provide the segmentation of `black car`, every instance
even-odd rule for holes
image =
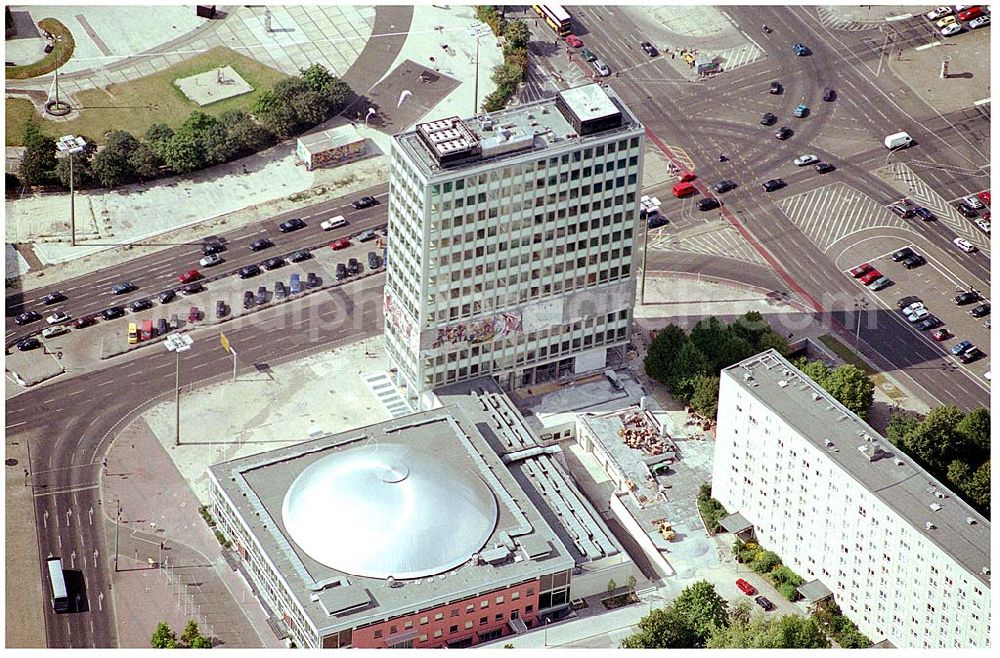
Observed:
[[[41,319],[41,315],[34,311],[27,311],[15,317],[14,322],[18,325],[23,325],[31,323],[37,321]]]
[[[220,319],[226,316],[227,310],[226,303],[222,300],[217,300],[216,307],[216,318]]]
[[[107,309],[101,312],[101,316],[106,320],[111,320],[125,316],[125,310],[121,307],[115,306]]]
[[[935,219],[935,215],[931,211],[924,207],[916,207],[914,210],[914,214],[920,218],[925,221],[930,221]]]
[[[374,270],[379,267],[379,260],[378,255],[373,251],[369,251],[367,257],[368,261],[369,269]]]
[[[979,301],[980,297],[978,293],[971,291],[965,291],[958,294],[953,298],[956,305],[967,305]]]
[[[201,249],[203,255],[208,256],[216,254],[221,252],[225,250],[225,246],[217,242],[207,242],[202,244]]]
[[[822,162],[815,165],[815,169],[818,173],[823,174],[827,173],[834,170],[835,166],[829,163]]]
[[[769,94],[781,94],[783,90],[782,84],[778,81],[773,81],[770,83]]]
[[[647,229],[655,229],[668,224],[669,220],[663,215],[657,212],[653,212],[647,216]]]
[[[267,300],[267,291],[266,286],[260,286],[257,291],[256,300],[256,304],[261,305],[265,304]]]
[[[263,263],[264,270],[273,270],[282,267],[285,263],[284,259],[279,257],[275,257],[267,260]]]
[[[937,328],[943,324],[936,316],[929,315],[915,325],[918,330],[925,331]]]
[[[964,216],[967,218],[975,218],[979,216],[978,212],[970,205],[964,202],[956,204],[956,209]]]
[[[267,248],[273,246],[273,244],[270,240],[266,238],[262,238],[252,243],[250,246],[251,251],[259,251]]]
[[[724,193],[731,190],[736,188],[737,184],[730,180],[724,180],[714,185],[712,189],[717,193]]]
[[[970,313],[973,317],[980,318],[990,314],[991,308],[990,303],[984,303],[972,309]]]
[[[243,267],[238,270],[237,275],[242,279],[246,279],[258,275],[261,271],[258,265],[249,265]]]
[[[822,97],[823,101],[830,102],[834,101],[836,97],[834,90],[830,88],[824,88]]]
[[[22,340],[17,343],[17,349],[20,351],[26,351],[34,349],[41,347],[41,343],[38,339],[33,337],[29,337]]]
[[[907,258],[902,261],[903,266],[907,269],[913,269],[922,265],[926,263],[925,258],[921,255],[915,254]]]
[[[62,293],[57,291],[46,295],[41,298],[41,302],[47,306],[67,299]]]
[[[768,112],[763,115],[760,122],[761,125],[768,126],[772,125],[777,122],[777,117],[772,113]]]
[[[906,259],[915,254],[914,250],[910,247],[905,247],[901,249],[896,251],[891,254],[891,259],[895,262],[900,262]]]
[[[293,253],[289,258],[290,261],[294,263],[301,262],[310,258],[311,258],[311,253],[307,250],[300,250]]]
[[[756,604],[766,611],[772,611],[775,607],[773,603],[769,601],[766,597],[762,596],[758,596],[754,599]]]
[[[171,301],[176,297],[176,292],[172,290],[168,290],[159,294],[158,299],[161,304],[169,303]]]
[[[204,291],[204,286],[200,282],[196,282],[187,285],[182,288],[182,292],[186,295],[190,295],[198,293]]]
[[[360,242],[366,242],[377,238],[377,234],[373,230],[365,231],[358,235],[356,239]]]
[[[287,233],[307,227],[305,223],[302,219],[294,218],[281,223],[278,226],[280,232]]]
[[[786,140],[794,134],[793,130],[788,127],[781,127],[774,135],[776,139],[782,140]]]
[[[319,286],[319,280],[317,276],[314,272],[308,272],[306,279],[306,288],[314,288]]]
[[[112,287],[111,292],[114,295],[119,295],[126,294],[136,289],[136,287],[130,282],[123,282],[125,283],[118,284]]]
[[[706,211],[711,210],[717,208],[721,205],[718,200],[708,197],[710,198],[704,198],[698,201],[696,205],[699,211]]]
[[[336,267],[336,272],[335,277],[338,281],[342,280],[348,276],[346,265],[343,263],[338,263]]]
[[[657,56],[659,54],[657,49],[648,41],[644,41],[640,44],[642,49],[648,56],[653,57]]]
[[[275,283],[275,299],[285,299],[288,295],[288,291],[283,282],[279,281]]]
[[[153,307],[153,304],[151,300],[147,298],[136,300],[128,305],[128,309],[133,312],[139,312]]]
[[[762,184],[762,188],[767,192],[772,192],[776,190],[780,189],[786,185],[782,179],[770,179]]]
[[[910,295],[899,299],[897,302],[897,306],[899,309],[903,309],[913,304],[918,302],[922,302],[921,298],[917,296]]]
[[[959,357],[960,361],[965,364],[971,363],[985,356],[985,353],[981,351],[978,347],[973,347],[960,354]]]
[[[248,309],[252,308],[255,304],[255,296],[253,292],[249,290],[245,292],[243,298],[243,308]]]
[[[353,276],[359,274],[361,271],[361,263],[355,258],[349,258],[347,265],[347,270],[349,275]]]
[[[371,196],[365,196],[351,203],[355,209],[362,209],[370,207],[379,204],[378,200]]]

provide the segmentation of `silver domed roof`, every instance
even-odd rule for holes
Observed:
[[[463,469],[447,459],[430,455],[404,444],[382,444],[350,448],[321,458],[302,471],[289,488],[282,506],[283,521],[289,536],[314,560],[347,574],[379,578],[415,578],[444,572],[465,562],[483,547],[495,529],[499,513],[495,496],[473,469]]]

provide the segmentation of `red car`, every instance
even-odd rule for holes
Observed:
[[[867,285],[874,281],[883,275],[876,269],[872,269],[861,276],[860,280],[863,284]]]
[[[868,263],[863,263],[849,271],[853,278],[858,278],[873,270],[872,266]]]
[[[183,274],[179,275],[178,279],[181,284],[185,284],[190,283],[197,280],[201,278],[199,271],[193,269]]]
[[[979,6],[973,6],[966,10],[958,13],[957,16],[959,20],[966,21],[971,20],[980,16],[983,15],[983,9]]]
[[[988,206],[990,206],[991,197],[989,189],[988,190],[978,193],[978,197],[982,202]]]
[[[96,318],[93,316],[82,316],[84,317],[77,318],[72,324],[73,327],[78,329],[87,327],[96,323]]]
[[[696,179],[697,177],[693,172],[687,171],[681,173],[678,178],[679,182],[690,182]]]
[[[570,35],[565,38],[565,41],[570,47],[579,48],[583,46],[583,42],[575,35]]]
[[[751,596],[757,593],[757,591],[751,584],[741,578],[736,580],[736,585],[741,591],[747,595]]]
[[[329,246],[333,250],[338,250],[346,248],[350,246],[350,240],[346,238],[339,238],[331,242]]]
[[[198,307],[191,306],[189,310],[188,318],[188,322],[192,323],[198,321],[200,317],[200,312]]]
[[[935,330],[931,333],[932,338],[936,341],[944,341],[952,336],[948,330],[944,328],[940,328]]]

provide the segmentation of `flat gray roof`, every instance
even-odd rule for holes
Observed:
[[[299,141],[311,155],[349,144],[365,141],[365,137],[361,135],[354,125],[346,125],[300,136]]]
[[[737,383],[743,390],[773,411],[846,473],[865,488],[988,587],[990,580],[981,570],[990,567],[990,522],[863,421],[811,380],[773,349],[769,350],[722,370],[722,375]],[[934,529],[925,529],[928,522],[933,523]]]

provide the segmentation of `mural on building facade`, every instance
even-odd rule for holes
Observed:
[[[437,336],[431,346],[431,350],[447,345],[453,345],[461,343],[477,344],[522,334],[523,330],[521,314],[517,313],[501,313],[490,318],[455,325],[437,330]]]
[[[396,332],[409,343],[415,343],[418,339],[414,331],[414,325],[410,320],[408,315],[394,300],[391,294],[386,290],[384,297],[385,316]]]

